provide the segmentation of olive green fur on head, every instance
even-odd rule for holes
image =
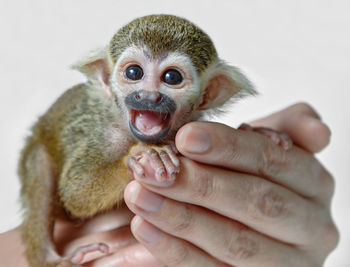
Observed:
[[[109,46],[109,53],[112,60],[115,63],[123,51],[131,44],[141,47],[147,47],[153,58],[159,57],[168,52],[173,51],[186,54],[191,58],[194,66],[199,74],[203,72],[209,65],[217,59],[217,53],[214,45],[209,36],[195,25],[186,19],[171,15],[151,15],[135,19],[123,27],[113,36]]]

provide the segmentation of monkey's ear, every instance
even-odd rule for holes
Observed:
[[[72,68],[77,70],[84,74],[87,78],[89,82],[104,89],[109,97],[113,96],[112,95],[109,78],[111,73],[112,65],[109,59],[107,47],[103,47],[92,51],[86,56],[74,64]]]
[[[231,66],[220,60],[218,62],[209,68],[207,73],[204,74],[207,78],[203,80],[206,85],[203,95],[202,103],[199,105],[198,109],[203,110],[220,107],[227,102],[230,98],[238,98],[243,97],[246,95],[253,95],[256,93],[250,81],[240,72],[238,68]]]

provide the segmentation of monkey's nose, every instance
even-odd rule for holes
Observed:
[[[162,97],[161,93],[154,91],[141,90],[137,92],[136,92],[135,96],[135,100],[138,101],[144,101],[157,102],[161,101]]]

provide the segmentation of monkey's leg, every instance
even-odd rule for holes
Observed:
[[[180,170],[180,162],[177,155],[177,151],[174,150],[171,145],[157,146],[151,146],[141,144],[136,146],[131,149],[129,158],[127,163],[130,170],[133,172],[134,176],[143,177],[154,177],[157,181],[162,182],[166,180],[169,182],[173,181]]]
[[[263,127],[253,127],[247,124],[244,123],[237,129],[242,130],[249,131],[253,131],[264,135],[271,139],[272,141],[286,150],[290,149],[292,147],[293,143],[292,139],[287,135],[287,134],[276,131],[275,130]]]

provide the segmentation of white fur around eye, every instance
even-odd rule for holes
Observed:
[[[159,66],[160,68],[163,72],[169,69],[173,68],[179,70],[184,77],[184,79],[191,80],[196,76],[196,72],[195,68],[192,63],[190,58],[187,55],[176,52],[169,52],[167,56],[164,60],[161,61]]]

